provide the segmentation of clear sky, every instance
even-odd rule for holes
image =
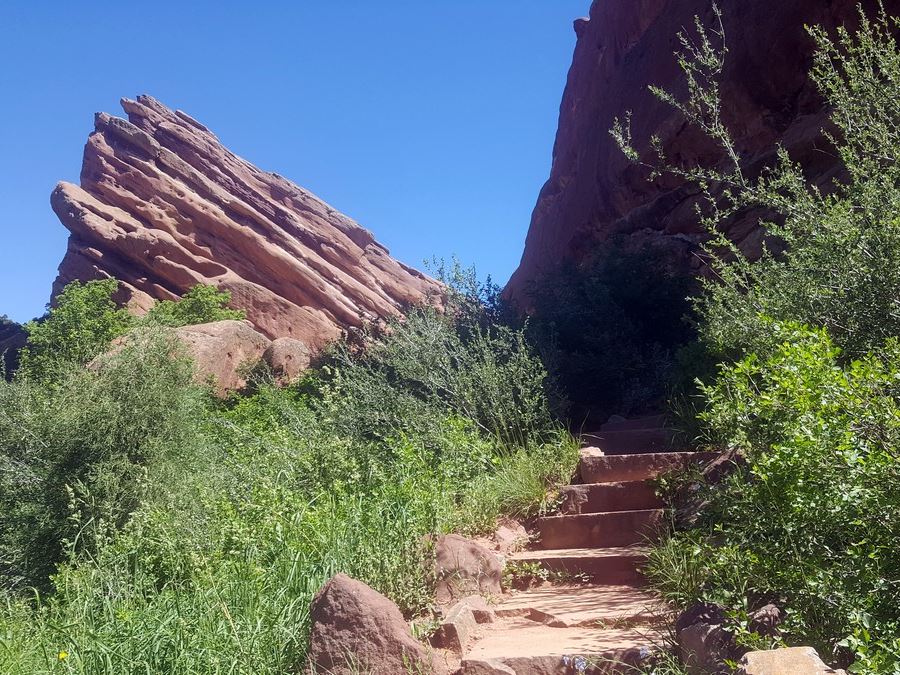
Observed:
[[[49,194],[58,180],[78,181],[83,147],[96,110],[122,115],[118,99],[146,93],[188,113],[212,129],[227,147],[261,167],[288,177],[371,229],[398,259],[421,268],[424,259],[455,256],[503,284],[516,266],[539,189],[549,173],[558,109],[575,40],[572,20],[587,13],[590,0],[307,0],[106,2],[101,0],[5,0],[0,7],[0,313],[22,321],[42,313],[68,235],[49,207]]]

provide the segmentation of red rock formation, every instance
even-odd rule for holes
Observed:
[[[147,95],[121,101],[129,120],[98,113],[84,153],[80,187],[61,182],[51,196],[51,206],[72,234],[53,289],[54,297],[69,281],[111,277],[121,280],[122,299],[139,312],[149,307],[154,299],[173,299],[198,283],[213,284],[232,293],[234,306],[246,310],[248,319],[266,336],[299,338],[315,349],[338,336],[343,329],[397,314],[405,305],[421,302],[439,286],[426,276],[394,260],[372,234],[307,191],[276,174],[265,172],[227,150],[207,128],[180,111],[172,111]]]
[[[688,251],[702,239],[691,193],[672,179],[647,183],[648,172],[627,162],[608,132],[615,118],[632,109],[634,138],[639,150],[648,149],[645,140],[658,133],[671,157],[681,162],[716,161],[715,149],[669,107],[657,101],[646,87],[654,83],[683,96],[683,80],[672,53],[679,46],[675,36],[698,15],[713,27],[709,0],[594,0],[589,19],[576,20],[577,43],[561,107],[550,178],[541,191],[533,216],[521,264],[507,287],[507,293],[524,301],[529,284],[540,277],[542,271],[565,259],[580,260],[614,234],[632,235],[636,241],[648,241]],[[814,46],[803,25],[819,24],[831,27],[855,20],[857,0],[797,0],[793,2],[722,0],[729,53],[722,88],[725,118],[748,168],[771,161],[777,143],[783,144],[794,159],[803,163],[812,179],[821,183],[833,176],[837,165],[818,134],[827,119],[822,103],[807,75]],[[762,237],[757,214],[749,213],[729,224],[728,231],[747,253],[758,252]],[[900,11],[899,0],[886,0],[885,5],[891,14]]]

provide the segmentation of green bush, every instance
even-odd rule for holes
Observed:
[[[748,464],[717,486],[707,486],[696,501],[707,504],[695,529],[678,533],[651,553],[648,576],[667,597],[683,605],[703,599],[726,605],[738,638],[750,646],[761,646],[748,630],[748,612],[770,601],[787,609],[782,639],[791,644],[814,644],[827,659],[861,673],[900,673],[900,474],[900,236],[897,215],[900,198],[900,107],[900,50],[894,37],[899,24],[881,8],[875,21],[861,12],[858,32],[839,29],[835,38],[816,28],[809,31],[817,46],[811,76],[831,111],[831,131],[825,134],[845,174],[825,191],[809,185],[798,165],[782,149],[775,164],[754,178],[747,175],[723,120],[718,81],[726,54],[722,20],[709,32],[697,21],[697,36],[682,34],[679,61],[687,81],[688,98],[679,100],[661,89],[653,90],[721,146],[721,162],[714,166],[681,167],[670,163],[658,138],[650,139],[657,158],[651,174],[673,173],[697,187],[704,198],[702,219],[712,235],[707,250],[712,271],[695,300],[701,341],[684,360],[700,365],[712,355],[725,362],[714,378],[699,386],[700,422],[712,443],[745,449]],[[753,208],[767,212],[768,246],[759,261],[749,262],[724,233],[730,219]],[[611,130],[628,156],[640,162],[626,119]]]
[[[813,643],[827,657],[840,660],[848,648],[857,658],[857,672],[893,672],[900,667],[900,650],[896,641],[900,619],[900,478],[900,343],[892,340],[884,349],[843,365],[841,355],[824,330],[762,320],[778,346],[765,356],[750,355],[733,366],[722,366],[718,380],[702,389],[710,405],[703,418],[725,444],[745,448],[749,466],[706,495],[711,501],[698,531],[678,537],[667,545],[683,552],[683,559],[668,568],[685,570],[700,564],[704,572],[666,573],[666,554],[656,552],[650,571],[659,581],[676,580],[661,584],[669,596],[684,603],[701,597],[725,603],[737,612],[762,599],[772,599],[787,608],[786,639],[796,644]]]
[[[697,36],[680,35],[683,50],[677,54],[688,84],[688,96],[683,102],[658,87],[652,90],[721,147],[721,164],[685,167],[669,161],[658,138],[650,139],[657,156],[650,175],[667,173],[682,177],[702,193],[701,217],[712,237],[706,248],[712,273],[703,280],[703,292],[695,297],[701,337],[713,355],[736,356],[765,348],[770,338],[761,316],[825,327],[849,359],[882,345],[886,338],[900,334],[900,218],[900,106],[900,52],[894,34],[897,22],[882,9],[874,22],[860,11],[860,27],[854,35],[842,27],[833,38],[820,28],[809,29],[817,47],[810,75],[830,110],[830,126],[824,137],[845,173],[823,191],[807,182],[803,169],[781,149],[776,163],[752,178],[741,165],[740,154],[723,121],[719,82],[726,56],[725,35],[721,25],[709,32],[697,20]],[[769,236],[761,260],[750,262],[724,233],[731,216],[755,210],[769,214],[761,224]],[[639,162],[627,119],[615,123],[612,133],[627,155]]]
[[[83,365],[106,349],[112,340],[125,332],[132,323],[131,318],[124,309],[118,308],[112,298],[119,284],[114,278],[84,283],[75,281],[67,285],[57,297],[55,306],[51,307],[44,318],[26,323],[25,328],[28,334],[28,345],[20,351],[19,376],[35,379],[53,379],[58,371],[66,371],[72,364]]]
[[[156,302],[147,313],[145,320],[150,323],[170,327],[176,327],[206,323],[223,320],[242,320],[247,316],[243,310],[231,309],[227,307],[231,301],[231,293],[227,291],[220,291],[216,287],[205,285],[196,285],[189,290],[179,299],[174,301],[166,300]]]
[[[197,439],[192,427],[202,415],[202,402],[187,385],[191,376],[190,363],[171,356],[175,347],[164,335],[149,333],[135,339],[91,370],[71,363],[65,371],[57,367],[52,387],[28,377],[0,383],[0,577],[5,585],[29,584],[46,589],[50,574],[67,546],[95,548],[139,504],[146,467],[164,457],[172,458]]]
[[[475,322],[461,322],[451,306],[445,313],[429,308],[413,308],[404,320],[391,322],[385,331],[360,354],[352,345],[343,342],[333,350],[329,361],[322,405],[344,433],[357,437],[381,438],[403,431],[423,432],[446,414],[459,415],[474,422],[483,432],[499,439],[513,448],[541,438],[554,427],[545,392],[547,373],[527,342],[523,331],[495,324],[484,327]]]

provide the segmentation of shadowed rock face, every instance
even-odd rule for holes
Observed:
[[[28,336],[22,326],[6,319],[0,315],[0,363],[5,367],[7,376],[8,376],[14,371],[18,364],[18,352],[25,344]]]
[[[648,138],[658,133],[670,157],[679,162],[715,164],[719,153],[668,106],[655,100],[647,85],[658,84],[681,97],[685,94],[681,75],[672,53],[679,46],[675,34],[693,24],[693,16],[698,14],[707,26],[714,26],[709,0],[594,0],[589,18],[576,20],[577,43],[562,103],[550,177],[540,193],[533,215],[521,264],[507,287],[507,294],[525,301],[529,284],[562,260],[581,261],[615,234],[630,235],[636,242],[663,246],[685,256],[704,238],[694,210],[695,196],[671,178],[648,183],[648,170],[629,164],[608,133],[615,118],[633,110],[632,124],[636,145],[649,158]],[[790,2],[722,0],[729,53],[722,88],[725,118],[748,168],[772,162],[775,146],[781,142],[793,158],[803,164],[814,183],[825,184],[837,171],[835,158],[819,135],[828,115],[808,76],[814,46],[803,25],[821,24],[829,28],[855,23],[857,0],[795,0]],[[750,255],[758,255],[763,237],[758,225],[759,213],[747,213],[732,221],[727,228],[733,239]],[[885,0],[889,13],[900,13],[900,0]]]
[[[314,349],[366,321],[397,315],[405,305],[424,302],[426,295],[439,289],[436,282],[391,258],[372,234],[307,191],[276,174],[265,172],[227,150],[207,128],[180,111],[173,111],[147,95],[121,100],[128,120],[98,112],[85,148],[80,186],[60,182],[50,198],[53,209],[72,234],[53,289],[54,297],[69,281],[113,277],[121,280],[121,300],[138,312],[145,311],[155,299],[174,299],[196,284],[210,284],[231,292],[234,306],[245,310],[250,321],[266,336],[298,338]]]

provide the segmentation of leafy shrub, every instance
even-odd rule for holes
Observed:
[[[762,598],[774,599],[787,607],[787,639],[797,643],[811,643],[836,659],[850,646],[879,668],[858,672],[891,672],[900,665],[900,651],[888,645],[900,622],[900,506],[900,343],[891,340],[884,349],[842,366],[841,354],[824,330],[763,320],[778,346],[765,356],[750,355],[733,366],[722,366],[718,380],[702,389],[710,405],[703,418],[724,443],[745,448],[749,467],[709,493],[711,502],[701,526],[706,538],[693,533],[669,543],[684,556],[672,569],[702,565],[701,584],[696,573],[665,574],[664,556],[658,552],[651,567],[659,579],[675,578],[675,585],[663,586],[671,597],[684,602],[702,596],[741,610]],[[871,641],[854,643],[867,633]]]
[[[232,299],[229,291],[220,291],[216,287],[201,284],[193,287],[176,301],[166,300],[156,302],[147,313],[146,322],[169,327],[176,327],[206,323],[223,320],[233,319],[240,320],[246,317],[245,311],[227,308]]]
[[[360,353],[348,343],[340,344],[332,351],[323,402],[343,432],[356,437],[386,437],[401,431],[424,431],[444,414],[452,413],[473,421],[482,431],[513,447],[538,439],[553,426],[545,392],[547,374],[541,362],[527,343],[523,331],[496,324],[483,327],[474,322],[459,322],[451,306],[445,313],[429,308],[414,308],[404,320],[391,322],[384,333]]]
[[[748,611],[771,600],[785,607],[784,641],[816,645],[825,657],[861,673],[900,673],[900,566],[895,552],[900,544],[900,492],[897,468],[900,464],[900,272],[900,231],[896,215],[900,199],[900,108],[900,51],[894,37],[899,24],[881,8],[875,21],[860,12],[860,28],[854,35],[842,28],[833,38],[817,27],[809,31],[818,46],[811,74],[831,112],[831,130],[825,134],[845,172],[826,192],[808,185],[801,168],[780,150],[776,164],[755,177],[746,175],[722,117],[718,85],[726,52],[720,11],[718,27],[707,32],[697,20],[697,36],[680,35],[679,61],[687,80],[688,97],[683,102],[657,88],[655,92],[713,139],[722,149],[722,165],[682,167],[668,161],[659,139],[650,139],[658,158],[651,173],[672,172],[697,186],[705,199],[703,221],[712,233],[707,249],[713,274],[695,300],[701,341],[694,354],[713,354],[726,361],[712,381],[698,389],[705,408],[698,416],[712,442],[745,449],[748,465],[702,496],[709,503],[695,531],[676,534],[651,554],[649,576],[663,593],[681,604],[704,598],[727,606],[738,638],[753,642],[747,628]],[[770,214],[765,225],[771,245],[757,262],[749,262],[723,232],[731,216],[758,208]],[[611,130],[628,156],[639,162],[626,118]]]
[[[544,277],[529,292],[535,311],[528,328],[552,374],[574,409],[558,411],[563,415],[569,414],[577,424],[589,409],[603,417],[613,413],[630,414],[658,408],[664,400],[671,379],[674,353],[693,337],[693,329],[686,319],[691,307],[687,299],[696,284],[682,257],[651,244],[635,248],[624,240],[612,238],[596,255],[580,264],[566,263]]]
[[[76,281],[68,284],[56,298],[56,305],[50,308],[44,319],[29,322],[25,326],[28,336],[28,344],[20,353],[20,376],[38,379],[54,378],[57,371],[64,371],[72,364],[83,365],[106,349],[112,340],[125,332],[131,324],[131,318],[125,310],[118,307],[112,298],[119,284],[114,278],[83,283]]]
[[[187,445],[197,440],[192,427],[201,415],[202,403],[187,387],[191,374],[190,363],[170,357],[175,346],[162,335],[144,334],[91,370],[72,364],[64,370],[51,354],[44,363],[53,363],[56,369],[52,387],[28,377],[0,383],[0,574],[6,585],[23,583],[46,588],[49,574],[68,545],[96,547],[112,529],[119,526],[140,501],[145,468],[163,457],[173,458]]]

